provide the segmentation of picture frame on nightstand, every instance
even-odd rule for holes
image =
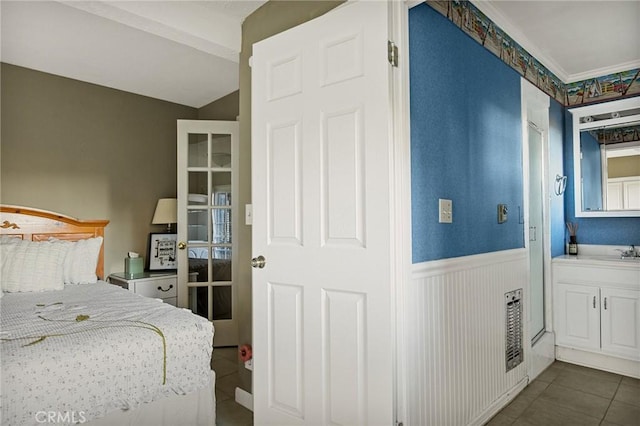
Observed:
[[[177,270],[177,234],[173,233],[151,233],[149,239],[149,253],[148,257],[149,261],[149,271],[160,271]]]

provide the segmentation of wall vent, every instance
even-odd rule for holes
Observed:
[[[506,334],[505,338],[506,342],[506,350],[505,354],[506,360],[506,370],[507,372],[519,365],[523,360],[523,329],[522,318],[523,314],[522,303],[522,289],[518,289],[505,293],[505,304]]]

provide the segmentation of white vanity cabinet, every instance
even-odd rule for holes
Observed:
[[[558,359],[638,377],[640,373],[640,260],[620,260],[594,257],[562,256],[553,260],[554,305],[554,327],[556,335],[556,355]]]

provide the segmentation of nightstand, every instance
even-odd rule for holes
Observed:
[[[144,272],[140,274],[136,274],[132,276],[122,273],[116,273],[109,275],[109,282],[122,287],[137,294],[147,297],[161,299],[166,303],[176,306],[177,298],[177,276],[175,272],[165,273]]]

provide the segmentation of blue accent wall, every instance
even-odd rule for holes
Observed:
[[[551,101],[549,111],[549,167],[551,182],[549,192],[551,195],[550,205],[551,251],[551,256],[554,257],[565,254],[565,243],[564,239],[565,231],[564,194],[560,195],[556,195],[555,190],[555,181],[553,181],[556,175],[565,176],[563,161],[564,137],[564,107],[557,102]]]
[[[522,141],[520,75],[463,33],[444,17],[427,5],[423,4],[409,10],[411,153],[413,254],[413,263],[524,247],[523,216]],[[438,202],[440,198],[451,199],[453,203],[453,224],[438,224]],[[509,220],[501,225],[497,221],[497,206],[500,202],[509,206]]]
[[[565,197],[565,212],[566,220],[580,225],[577,234],[578,243],[600,245],[640,245],[640,217],[624,218],[575,218],[575,211],[574,193],[575,189],[573,157],[573,143],[572,116],[568,109],[565,109],[565,129],[564,162],[565,174],[569,177]],[[565,240],[568,240],[568,235],[565,231]]]

